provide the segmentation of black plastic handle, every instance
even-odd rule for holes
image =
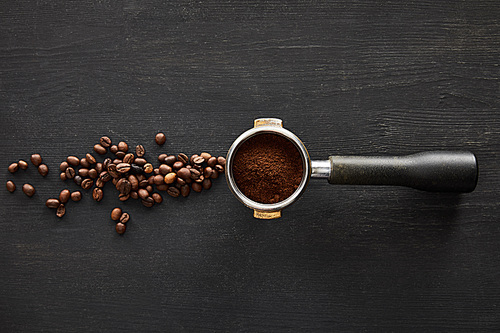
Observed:
[[[430,151],[404,156],[330,156],[331,172],[328,182],[332,184],[371,185],[397,185],[410,187],[421,190],[439,192],[470,192],[475,189],[478,178],[478,166],[476,157],[473,153],[465,151]]]

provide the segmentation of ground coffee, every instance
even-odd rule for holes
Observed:
[[[257,135],[249,139],[242,144],[237,151],[234,159],[233,168],[233,174],[236,184],[245,196],[254,201],[261,203],[270,204],[282,201],[289,197],[298,187],[302,178],[303,169],[301,156],[295,145],[287,139],[279,135],[266,133]]]

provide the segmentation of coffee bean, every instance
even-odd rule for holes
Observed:
[[[94,201],[98,202],[102,200],[103,198],[104,193],[101,188],[97,187],[95,187],[92,192],[92,197]]]
[[[171,172],[172,172],[172,168],[169,165],[165,164],[161,164],[159,167],[159,172],[161,175],[165,175]]]
[[[19,167],[18,163],[13,163],[9,165],[8,170],[9,172],[14,173],[18,171]]]
[[[141,202],[144,206],[149,208],[153,206],[154,204],[154,199],[152,197],[148,196],[147,198],[141,200]]]
[[[130,198],[134,199],[138,199],[138,193],[135,191],[131,191],[129,195],[130,195]]]
[[[33,154],[30,159],[33,165],[37,167],[42,163],[42,158],[40,154]]]
[[[49,171],[48,166],[44,164],[40,164],[38,167],[38,171],[43,177],[47,176],[47,175]]]
[[[103,147],[107,148],[111,146],[112,142],[110,138],[106,136],[102,136],[104,137],[101,137],[99,141],[100,141],[100,143]]]
[[[186,154],[182,153],[179,153],[177,157],[178,161],[181,161],[184,165],[188,164],[189,160],[188,156]]]
[[[134,161],[135,157],[133,153],[128,153],[124,156],[123,161],[125,163],[132,164]]]
[[[165,158],[169,155],[165,154],[161,154],[158,156],[158,160],[160,163],[164,163]]]
[[[145,189],[150,193],[152,193],[154,190],[152,185],[148,185]]]
[[[113,160],[112,164],[118,165],[119,164],[124,162],[122,161],[124,160],[120,159],[117,158]]]
[[[139,181],[139,188],[144,188],[148,186],[148,180],[146,179],[142,179],[144,180]]]
[[[178,197],[180,193],[179,189],[176,188],[171,186],[167,191],[168,194],[173,197]]]
[[[88,163],[92,164],[90,165],[96,164],[96,160],[94,156],[92,154],[88,153],[87,153],[85,157]]]
[[[166,142],[166,138],[165,134],[160,132],[161,133],[156,134],[155,139],[155,140],[158,145],[162,145]]]
[[[211,175],[210,178],[213,179],[217,179],[219,175],[219,172],[215,170],[213,170]]]
[[[130,198],[130,194],[126,194],[120,193],[119,196],[119,200],[123,202],[124,201],[128,200]]]
[[[88,178],[87,178],[83,180],[81,184],[82,188],[86,190],[90,189],[93,186],[94,182],[92,179]]]
[[[157,185],[156,188],[158,191],[164,191],[168,190],[169,186],[170,185],[164,184],[160,184],[162,185]]]
[[[127,152],[119,151],[115,153],[116,158],[121,160],[125,157],[126,153]]]
[[[58,208],[61,203],[58,199],[52,198],[48,199],[47,198],[46,205],[49,208]]]
[[[164,176],[164,182],[167,184],[171,184],[175,181],[177,176],[176,173],[172,172]]]
[[[122,209],[118,207],[117,207],[113,209],[111,213],[111,219],[114,221],[118,221],[120,218],[122,214]]]
[[[145,154],[145,150],[144,146],[140,145],[137,145],[135,149],[135,152],[138,157],[143,157]]]
[[[85,159],[87,158],[82,158],[80,161],[80,166],[84,168],[88,168],[87,169],[90,167],[90,163]]]
[[[209,178],[211,175],[213,171],[211,167],[207,167],[203,170],[203,174],[205,178]]]
[[[148,162],[145,159],[141,158],[136,158],[134,161],[135,164],[141,167],[142,167]]]
[[[171,166],[177,161],[177,157],[174,155],[170,155],[165,158],[164,163],[170,166]]]
[[[202,191],[202,185],[199,183],[194,182],[194,183],[191,184],[191,186],[193,190],[193,191],[198,192],[198,193]]]
[[[65,171],[66,177],[68,179],[73,179],[76,174],[75,170],[71,167],[67,167]]]
[[[126,195],[130,193],[131,189],[131,184],[127,179],[123,178],[122,178],[117,182],[116,187],[116,189],[122,194]]]
[[[210,159],[212,157],[211,154],[210,154],[206,152],[203,152],[199,155],[204,158],[205,161],[209,161],[207,160]]]
[[[191,175],[190,169],[184,168],[182,168],[177,171],[177,176],[181,178],[186,179],[190,177]]]
[[[131,190],[136,191],[137,191],[139,187],[139,183],[137,177],[134,175],[129,175],[128,177],[128,181],[129,181],[131,186]]]
[[[126,229],[126,225],[122,223],[117,223],[115,227],[116,232],[121,235],[125,233]]]
[[[14,182],[12,181],[7,181],[6,186],[7,190],[12,193],[16,190],[16,187]]]
[[[75,184],[78,186],[81,186],[83,179],[81,176],[77,175],[75,175],[73,179]]]
[[[69,165],[68,162],[64,161],[62,163],[61,161],[60,167],[60,171],[63,172],[67,169]]]
[[[182,185],[180,189],[180,192],[183,197],[185,197],[189,196],[190,192],[190,186],[186,184],[187,185]]]
[[[154,183],[154,175],[152,175],[147,178],[148,184],[149,185],[153,185]]]
[[[216,157],[212,157],[207,160],[207,165],[212,168],[214,168],[217,163],[217,159]]]
[[[178,189],[180,190],[180,189],[182,185],[178,182],[176,182],[174,186]]]
[[[82,196],[80,191],[75,191],[71,193],[71,200],[75,202],[77,202],[81,200]]]
[[[144,199],[149,196],[149,192],[145,189],[141,188],[137,191],[139,196],[142,199]]]
[[[220,173],[223,173],[224,171],[224,167],[218,164],[215,166],[215,170]]]
[[[120,164],[116,165],[116,170],[120,173],[125,173],[129,172],[131,167],[129,163],[118,163]]]
[[[202,183],[204,179],[204,177],[201,173],[200,176],[196,179],[193,180],[198,183]]]
[[[88,172],[88,176],[92,179],[96,179],[98,176],[98,174],[96,170],[94,169],[90,169]]]
[[[106,158],[103,162],[103,169],[106,170],[107,170],[108,166],[113,163],[111,159],[112,158]]]
[[[107,153],[107,149],[100,144],[95,144],[93,148],[96,153],[100,155],[103,155]]]
[[[97,178],[95,181],[95,186],[99,188],[103,188],[105,184],[103,180],[101,178]]]
[[[199,179],[201,175],[201,172],[196,169],[192,168],[188,170],[191,172],[190,173],[190,177],[188,177],[194,180]]]
[[[176,179],[176,183],[180,185],[185,185],[186,183],[186,182],[183,178],[179,178],[179,177]]]
[[[226,164],[226,159],[224,157],[220,156],[217,159],[217,163],[222,166],[224,167]]]
[[[201,164],[206,160],[201,156],[199,156],[193,159],[194,164]]]
[[[95,169],[99,175],[103,170],[103,166],[102,163],[96,163]]]
[[[63,181],[67,180],[67,177],[65,172],[61,172],[60,175],[60,179]]]
[[[118,150],[126,153],[128,150],[128,144],[126,142],[122,141],[118,143]]]
[[[111,177],[116,178],[120,177],[120,173],[117,170],[117,166],[114,164],[109,164],[107,170]]]
[[[99,176],[99,180],[100,178],[104,183],[107,182],[112,179],[111,175],[106,171],[102,171]]]
[[[205,178],[202,183],[202,185],[203,189],[208,190],[211,188],[212,184],[211,180],[209,178]]]
[[[66,203],[69,201],[71,194],[71,193],[68,189],[64,189],[60,192],[59,196],[59,200],[60,202],[65,204]]]
[[[25,193],[28,197],[32,197],[35,193],[36,192],[34,187],[30,184],[27,184],[27,183],[23,185],[22,188],[23,193]]]
[[[154,179],[154,183],[155,185],[159,185],[164,184],[164,176],[160,175],[155,175],[153,179]]]
[[[18,163],[19,168],[23,170],[26,170],[28,168],[28,164],[27,162],[23,160],[19,160]]]
[[[154,170],[153,168],[153,174],[155,175],[159,175],[160,173],[159,172],[159,168],[155,168]]]
[[[155,192],[156,193],[152,193],[151,197],[152,197],[156,204],[158,204],[162,203],[163,199],[163,198],[160,194]]]
[[[87,177],[89,172],[89,170],[85,168],[80,168],[78,171],[78,175],[80,175],[82,177]]]
[[[117,181],[118,183],[119,178],[113,178],[112,181],[113,185],[117,186],[116,185]]]
[[[193,182],[194,181],[190,178],[184,180],[186,184],[189,184]]]
[[[117,151],[118,153],[118,149],[119,150],[117,145],[113,145],[109,148],[111,153],[116,154]]]
[[[80,159],[78,157],[74,156],[69,156],[66,158],[66,162],[68,162],[68,164],[72,166],[76,166],[80,164]]]
[[[66,211],[65,206],[64,204],[60,204],[57,208],[56,215],[57,217],[62,218],[65,214]]]
[[[184,165],[184,163],[180,161],[176,161],[173,165],[173,169],[177,169],[175,170],[181,169]]]
[[[190,158],[190,164],[194,165],[194,159],[200,156],[197,154],[193,154]]]
[[[151,163],[146,163],[143,167],[143,169],[145,173],[149,173],[153,172],[153,167]]]
[[[143,170],[139,165],[135,164],[131,164],[131,172],[135,174],[142,174]]]
[[[124,224],[128,222],[130,218],[130,215],[128,213],[124,212],[124,214],[123,212],[119,220],[119,222]]]
[[[139,183],[144,180],[146,180],[147,183],[147,179],[144,174],[138,174],[137,176],[136,174],[137,180],[138,178]]]

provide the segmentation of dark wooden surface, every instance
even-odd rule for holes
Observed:
[[[308,331],[313,332],[350,331],[498,331],[500,327],[499,85],[500,11],[499,1],[167,1],[3,1],[0,6],[0,142],[2,183],[12,178],[20,188],[25,181],[37,186],[37,194],[29,200],[19,189],[13,194],[0,190],[0,332],[98,332]],[[313,159],[324,159],[330,154],[404,154],[433,149],[467,149],[476,153],[481,170],[476,192],[462,195],[432,194],[404,188],[330,186],[324,181],[311,181],[305,195],[276,221],[258,221],[232,195],[221,177],[211,191],[181,199],[166,197],[163,205],[147,209],[134,200],[121,204],[109,188],[102,203],[94,203],[87,193],[79,204],[69,204],[66,216],[60,220],[43,203],[65,186],[76,190],[76,185],[58,180],[57,164],[69,154],[84,155],[102,135],[145,146],[150,159],[162,152],[225,154],[232,141],[262,115],[277,117],[304,141]],[[10,176],[6,166],[19,159],[28,159],[32,152],[41,152],[51,171],[44,180],[33,167]],[[132,215],[126,235],[117,235],[109,218],[110,210],[119,204]],[[153,142],[156,131],[164,131],[169,139],[162,149]]]

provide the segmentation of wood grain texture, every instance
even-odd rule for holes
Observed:
[[[448,332],[497,331],[500,327],[500,210],[499,199],[500,103],[499,99],[500,5],[498,1],[153,1],[4,1],[0,6],[0,150],[2,154],[1,181],[14,180],[19,188],[15,193],[0,192],[0,332],[89,332],[100,331],[135,332],[150,331],[185,332],[225,331],[234,332],[431,331]],[[133,145],[144,144],[149,158],[164,152],[225,154],[235,137],[252,126],[254,117],[282,117],[286,126],[304,141],[312,158],[321,160],[332,154],[391,155],[438,149],[468,149],[479,157],[480,175],[477,190],[465,195],[426,193],[404,188],[332,186],[320,181],[311,181],[302,199],[284,211],[280,221],[259,221],[233,197],[221,177],[209,191],[183,199],[166,198],[162,205],[149,210],[135,202],[120,203],[109,188],[102,202],[94,203],[87,192],[81,202],[68,205],[67,215],[60,221],[43,202],[65,187],[76,189],[76,185],[58,180],[57,164],[69,154],[83,156],[103,134]],[[51,170],[45,179],[32,167],[13,176],[6,169],[11,162],[28,158],[34,152],[40,152]],[[115,233],[108,213],[118,204],[132,215],[124,238]],[[33,183],[38,193],[29,200],[19,189],[25,181]],[[167,133],[167,144],[159,148],[153,141],[158,130]]]

